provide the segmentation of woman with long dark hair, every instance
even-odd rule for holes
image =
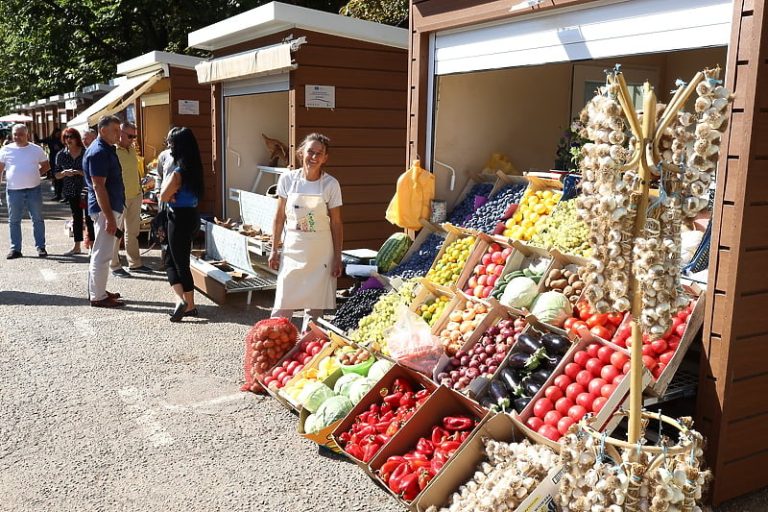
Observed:
[[[81,245],[83,241],[84,209],[81,203],[81,193],[85,185],[83,167],[83,157],[85,150],[79,131],[73,128],[66,128],[61,135],[64,148],[57,153],[53,170],[54,178],[61,183],[60,189],[64,198],[68,202],[72,215],[72,228],[74,239],[74,247],[63,255],[68,256],[82,254]],[[90,240],[94,240],[93,225],[86,213],[85,218]]]
[[[199,228],[200,219],[197,207],[203,192],[203,171],[198,142],[189,128],[182,127],[171,136],[168,143],[173,159],[173,170],[169,177],[163,181],[160,198],[166,205],[168,220],[167,234],[168,248],[165,253],[164,265],[170,285],[176,297],[176,304],[170,318],[171,322],[180,322],[184,316],[197,316],[198,312],[194,302],[194,286],[190,266],[192,239]]]

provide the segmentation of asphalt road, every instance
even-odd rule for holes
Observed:
[[[251,307],[241,302],[220,307],[198,294],[201,317],[178,324],[168,322],[172,296],[162,273],[110,280],[108,288],[124,295],[128,306],[119,310],[91,309],[85,295],[87,256],[61,257],[72,245],[63,226],[69,210],[59,203],[45,202],[49,259],[36,258],[29,219],[23,222],[25,258],[9,261],[3,259],[9,248],[5,205],[0,208],[0,511],[201,511],[340,511],[383,512],[403,509],[353,464],[319,451],[316,445],[295,433],[297,418],[270,398],[238,391],[242,377],[242,340],[249,326],[268,315],[272,294],[259,294]],[[765,491],[725,505],[721,512],[766,511]],[[144,261],[155,268],[159,265],[159,251],[152,250]]]

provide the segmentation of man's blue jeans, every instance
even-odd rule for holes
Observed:
[[[42,187],[38,186],[33,188],[13,190],[7,190],[7,200],[9,216],[10,240],[11,250],[21,252],[22,248],[22,240],[21,221],[24,214],[24,209],[28,210],[33,223],[33,231],[35,240],[35,244],[38,249],[45,248],[45,229],[42,211],[43,206],[42,191]]]

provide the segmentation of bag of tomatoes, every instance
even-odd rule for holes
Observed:
[[[245,383],[240,390],[258,392],[264,390],[258,380],[261,376],[266,374],[297,342],[298,332],[295,326],[286,318],[277,317],[259,321],[249,330],[245,337],[245,357],[244,361]]]

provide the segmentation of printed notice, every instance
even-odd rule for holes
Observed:
[[[179,108],[179,115],[199,115],[199,101],[195,100],[178,100]]]
[[[306,108],[322,108],[335,109],[335,86],[305,85],[305,104]]]

